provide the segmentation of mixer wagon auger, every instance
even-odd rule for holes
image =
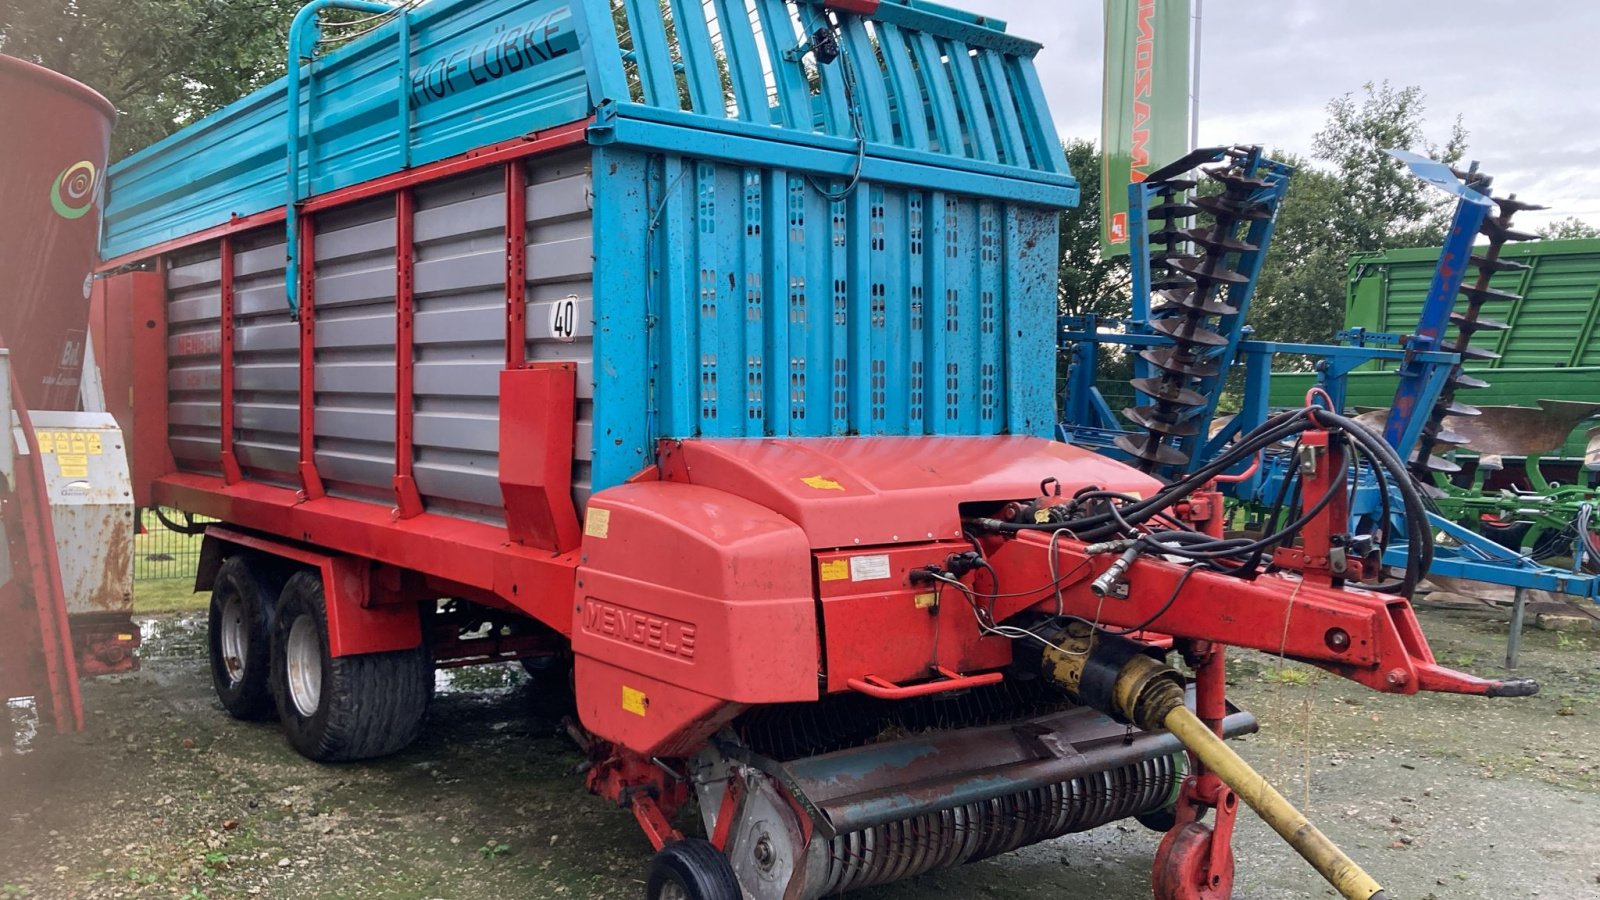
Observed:
[[[1404,463],[1334,413],[1285,413],[1170,483],[1049,437],[1058,213],[1078,200],[1031,61],[1039,48],[994,21],[919,1],[455,0],[377,12],[365,37],[317,56],[318,0],[293,29],[289,76],[112,169],[103,254],[119,349],[129,350],[135,489],[150,501],[209,516],[198,588],[211,590],[210,663],[221,703],[238,718],[277,717],[290,743],[311,760],[338,762],[398,751],[422,729],[434,667],[523,659],[570,662],[588,786],[631,812],[655,847],[651,897],[810,898],[895,881],[1133,816],[1166,829],[1153,880],[1160,900],[1229,896],[1236,805],[1252,805],[1346,897],[1370,900],[1383,892],[1221,743],[1256,726],[1225,698],[1224,648],[1253,647],[1311,663],[1380,691],[1520,696],[1535,685],[1456,674],[1433,660],[1399,582],[1358,586],[1345,532],[1345,471],[1359,460],[1401,476]],[[1214,475],[1263,447],[1295,435],[1305,448],[1306,503],[1287,526],[1254,542],[1223,539]],[[1186,238],[1224,254],[1252,253],[1227,222],[1261,223],[1259,153],[1219,150],[1219,226]],[[1171,259],[1193,291],[1171,295],[1176,333],[1196,336],[1224,311],[1209,286],[1236,282],[1237,263]],[[1154,395],[1182,407],[1197,374],[1162,356]],[[707,837],[680,834],[674,813],[697,801]],[[1195,670],[1192,685],[1164,662],[1174,649]]]

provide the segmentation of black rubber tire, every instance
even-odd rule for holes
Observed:
[[[743,894],[729,860],[708,841],[696,838],[689,838],[666,845],[651,859],[646,888],[646,900],[661,900],[668,885],[676,885],[681,888],[687,900],[742,900]]]
[[[208,615],[208,652],[213,685],[220,702],[230,716],[243,720],[263,720],[274,715],[275,707],[270,686],[271,628],[273,612],[280,584],[259,564],[253,565],[246,556],[231,556],[221,564],[215,577]],[[226,660],[223,648],[223,617],[230,600],[237,598],[244,618],[245,650],[242,660]],[[242,662],[242,673],[235,669]]]
[[[312,571],[301,571],[288,579],[278,600],[273,628],[271,678],[279,718],[289,743],[304,757],[321,762],[341,762],[381,757],[403,749],[419,736],[433,692],[433,665],[427,647],[333,658],[329,655],[325,595],[320,577]],[[288,688],[288,639],[295,620],[308,616],[315,624],[321,667],[321,685],[313,714],[302,714]]]

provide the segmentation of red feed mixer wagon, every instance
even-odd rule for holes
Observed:
[[[518,659],[571,674],[589,787],[632,812],[658,851],[648,875],[650,897],[811,898],[894,881],[1134,816],[1166,832],[1153,877],[1159,898],[1227,897],[1233,878],[1230,833],[1239,801],[1254,807],[1346,896],[1369,900],[1382,891],[1222,743],[1256,726],[1222,694],[1226,646],[1266,648],[1387,692],[1529,693],[1531,683],[1480,680],[1436,665],[1404,595],[1423,561],[1396,584],[1342,556],[1345,469],[1359,457],[1404,474],[1363,429],[1328,413],[1287,413],[1238,443],[1235,456],[1296,435],[1305,448],[1305,508],[1286,530],[1256,542],[1223,539],[1214,467],[1174,484],[1052,440],[1057,215],[1078,200],[1031,60],[1039,49],[994,20],[914,0],[823,4],[812,0],[445,0],[402,9],[358,0],[315,0],[290,33],[290,76],[116,165],[111,174],[100,283],[133,402],[129,427],[138,500],[209,516],[198,588],[211,590],[211,665],[221,703],[238,718],[275,717],[301,754],[329,763],[397,752],[423,729],[434,668]],[[318,21],[330,6],[366,14],[360,35]],[[680,834],[674,814],[696,802],[705,837]]]
[[[138,632],[130,625],[133,510],[117,423],[104,410],[92,376],[87,390],[82,381],[91,325],[90,297],[96,263],[108,144],[115,113],[109,102],[87,86],[25,61],[0,54],[0,184],[0,285],[0,424],[0,528],[0,700],[31,697],[42,721],[59,732],[81,727],[77,672],[99,673],[132,667]]]

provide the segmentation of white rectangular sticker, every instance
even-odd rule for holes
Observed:
[[[852,581],[861,581],[885,579],[889,578],[891,573],[888,555],[866,555],[850,557],[850,576]]]

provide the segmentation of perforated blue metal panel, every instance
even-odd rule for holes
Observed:
[[[597,233],[603,237],[597,269],[595,484],[617,483],[649,461],[653,437],[696,437],[1052,433],[1056,210],[956,194],[862,182],[845,199],[829,199],[799,173],[607,147],[596,154]]]

